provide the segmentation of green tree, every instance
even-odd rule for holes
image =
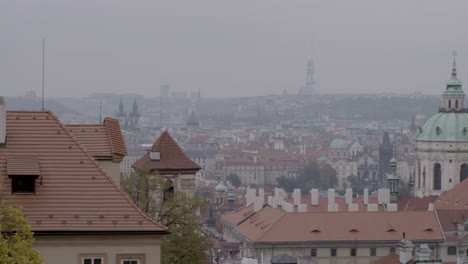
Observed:
[[[206,253],[211,245],[210,241],[203,228],[199,223],[195,211],[202,207],[202,201],[197,197],[189,197],[185,193],[174,190],[171,181],[162,178],[156,173],[151,172],[147,169],[138,169],[129,176],[122,178],[121,183],[122,189],[126,191],[135,203],[148,215],[169,228],[170,234],[163,236],[161,248],[162,254],[162,264],[202,264],[206,258]]]
[[[293,188],[297,188],[298,184],[296,180],[296,179],[284,176],[281,176],[276,179],[277,183],[278,187],[279,186],[287,192],[293,192]]]
[[[304,168],[300,170],[295,178],[291,178],[282,176],[277,179],[278,186],[284,189],[288,192],[292,192],[293,188],[300,188],[303,193],[307,193],[313,188],[325,189],[334,187],[337,183],[337,179],[336,172],[330,165],[323,163],[309,162]]]
[[[241,185],[241,181],[239,176],[237,174],[231,173],[227,176],[227,180],[231,182],[234,187],[239,187]]]
[[[22,214],[20,208],[12,207],[1,204],[0,219],[0,226],[1,230],[0,237],[0,263],[11,264],[39,264],[44,262],[38,251],[34,250],[32,246],[34,242],[33,233],[27,219]]]

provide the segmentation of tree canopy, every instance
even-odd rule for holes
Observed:
[[[27,219],[22,214],[20,208],[12,207],[1,204],[0,219],[0,226],[1,230],[0,237],[0,263],[11,264],[40,264],[44,262],[43,258],[39,254],[39,252],[33,249],[32,246],[34,242],[33,233]]]
[[[173,189],[171,181],[167,180],[152,172],[145,168],[143,169],[137,169],[129,177],[122,177],[121,186],[129,195],[136,204],[148,215],[169,228],[170,234],[164,236],[162,242],[161,248],[162,254],[162,264],[201,264],[206,258],[206,253],[210,246],[210,241],[203,228],[198,222],[198,218],[195,212],[202,206],[202,200],[196,197],[189,197],[184,193]]]
[[[231,184],[235,187],[239,187],[241,185],[241,181],[239,176],[237,174],[231,173],[227,176],[227,178],[226,179],[231,182]]]
[[[277,179],[278,186],[282,188],[288,192],[292,192],[296,188],[300,188],[303,193],[307,193],[313,188],[326,189],[334,187],[337,183],[337,179],[336,172],[330,165],[323,163],[311,162],[301,169],[296,177],[288,177],[282,176]]]

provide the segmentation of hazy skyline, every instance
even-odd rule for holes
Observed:
[[[294,94],[305,82],[306,60],[311,57],[315,60],[318,93],[410,93],[417,91],[429,94],[441,94],[450,75],[452,49],[458,52],[457,62],[459,78],[468,82],[468,35],[464,26],[468,24],[468,1],[314,1],[308,0],[286,1],[282,0],[236,1],[207,0],[187,1],[61,1],[57,0],[27,1],[0,0],[0,79],[1,95],[21,95],[32,89],[39,95],[41,90],[42,38],[46,37],[46,93],[47,97],[84,96],[94,92],[137,93],[150,97],[159,95],[159,85],[169,84],[172,90],[201,91],[204,97],[223,97],[278,94],[285,89]]]

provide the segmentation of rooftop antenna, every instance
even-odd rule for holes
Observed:
[[[44,103],[44,96],[45,78],[45,38],[43,38],[43,50],[42,67],[42,108],[41,108],[43,112],[45,110]]]
[[[102,122],[102,101],[100,101],[100,105],[99,108],[100,106],[99,113],[99,124],[103,123]]]
[[[160,120],[161,130],[161,134],[163,131],[163,99],[164,95],[163,90],[163,86],[161,86],[160,89]]]

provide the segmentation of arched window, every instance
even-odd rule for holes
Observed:
[[[449,100],[448,104],[448,108],[451,108],[451,100]]]
[[[468,178],[468,165],[465,163],[461,165],[460,170],[460,181],[461,183],[464,179]]]
[[[425,188],[426,186],[426,169],[424,165],[423,169],[422,180],[422,187]]]
[[[441,166],[439,163],[435,163],[434,165],[433,174],[433,189],[436,190],[441,190]]]
[[[418,188],[421,188],[421,165],[419,161],[418,164]]]
[[[455,108],[459,109],[458,108],[458,100],[456,100],[455,103]]]

